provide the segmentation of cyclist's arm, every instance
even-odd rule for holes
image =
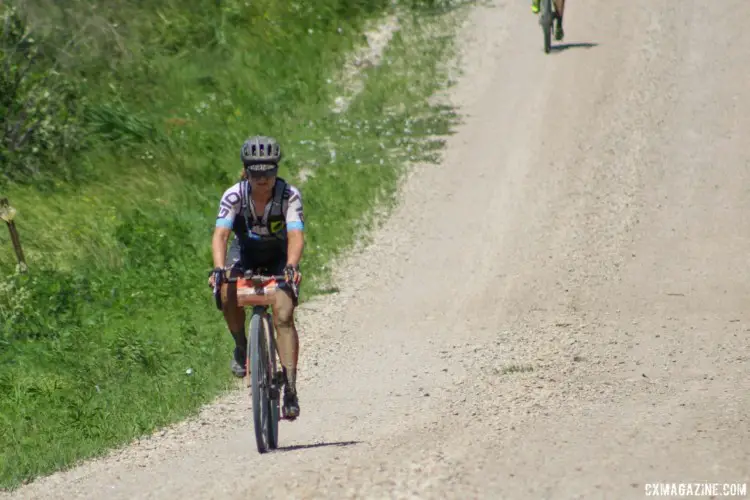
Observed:
[[[229,237],[231,234],[231,228],[219,227],[217,226],[214,231],[212,241],[212,249],[214,268],[223,268],[225,265],[225,261],[227,248],[227,244]]]
[[[290,195],[285,215],[287,231],[287,264],[292,265],[299,265],[301,260],[304,248],[304,219],[302,199],[301,194],[297,188],[290,186]]]
[[[288,245],[287,254],[287,265],[299,265],[304,249],[304,234],[302,230],[287,231],[287,247]]]
[[[240,212],[241,198],[239,192],[239,184],[236,184],[225,191],[220,202],[214,231],[212,239],[212,251],[214,266],[224,268],[227,248],[227,243],[232,231],[235,217]]]

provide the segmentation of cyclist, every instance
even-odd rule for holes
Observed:
[[[554,0],[556,9],[556,23],[555,36],[556,40],[560,41],[564,38],[563,21],[563,17],[565,6],[565,0]],[[538,14],[540,11],[540,0],[532,0],[531,9],[534,14]]]
[[[244,169],[243,179],[224,192],[220,202],[212,242],[214,269],[209,278],[209,286],[221,285],[227,267],[232,276],[241,276],[245,270],[285,276],[288,281],[299,284],[301,277],[299,266],[304,246],[304,221],[301,191],[277,176],[281,153],[280,145],[273,137],[255,136],[247,139],[242,146],[240,156]],[[284,417],[295,419],[300,413],[296,387],[296,373],[299,343],[293,314],[298,298],[285,288],[277,293],[273,305],[273,319],[277,334],[277,346],[286,381],[283,402]],[[222,303],[224,317],[236,345],[230,367],[236,377],[245,377],[246,353],[245,310],[241,307],[231,307]],[[227,241],[233,231],[235,236],[227,256]]]

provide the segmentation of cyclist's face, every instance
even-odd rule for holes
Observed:
[[[276,175],[250,175],[250,181],[252,189],[263,192],[270,191],[274,185],[276,179]]]

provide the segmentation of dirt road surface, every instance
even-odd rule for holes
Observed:
[[[466,118],[449,142],[443,165],[418,167],[404,184],[400,206],[376,234],[374,244],[342,261],[337,279],[342,292],[304,305],[302,313],[301,419],[281,425],[281,450],[261,457],[255,450],[246,394],[239,391],[174,430],[73,470],[42,479],[2,498],[180,499],[185,498],[644,498],[647,482],[750,482],[750,29],[750,5],[740,0],[663,2],[632,0],[569,2],[566,45],[545,56],[539,29],[525,2],[495,1],[494,8],[476,7],[462,35],[465,74],[452,96]]]

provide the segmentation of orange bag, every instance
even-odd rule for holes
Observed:
[[[231,304],[233,301],[238,307],[255,306],[263,306],[273,304],[275,294],[279,288],[278,282],[274,279],[263,281],[258,287],[251,281],[239,277],[235,283],[226,284],[222,284],[221,291],[222,302]],[[229,295],[232,289],[235,294],[234,301]]]

